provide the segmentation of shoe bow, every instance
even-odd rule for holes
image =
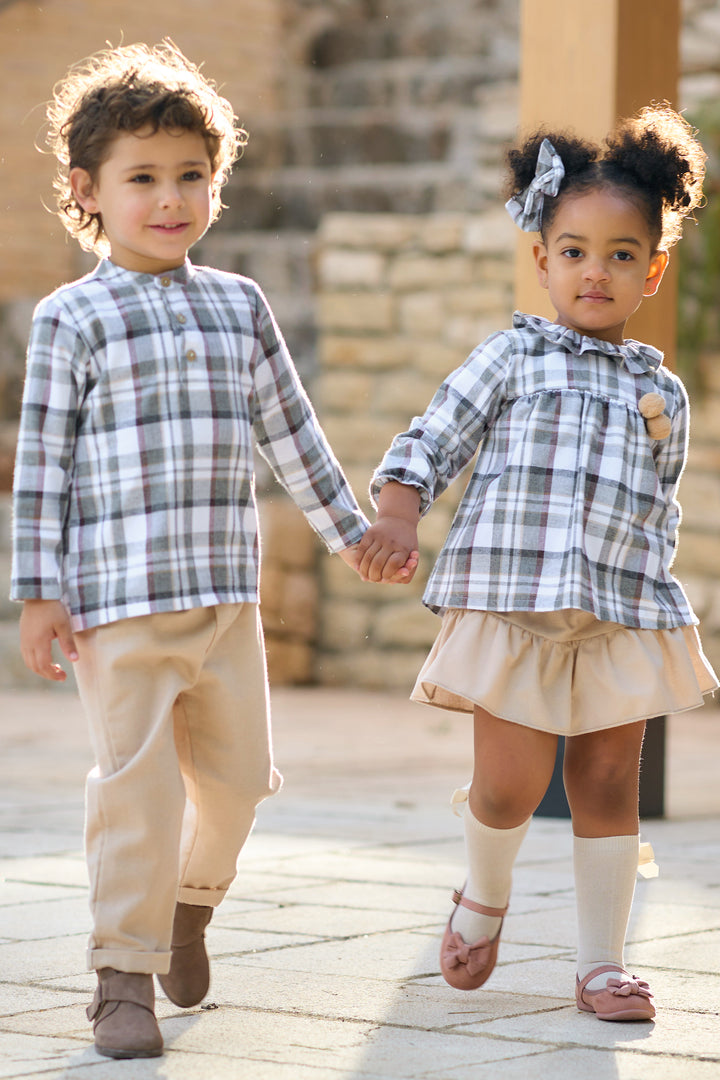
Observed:
[[[634,995],[644,997],[649,999],[653,997],[648,983],[634,976],[626,981],[621,981],[617,979],[609,979],[607,983],[606,987],[613,995],[621,997],[628,997]]]
[[[486,935],[473,945],[468,945],[458,932],[453,932],[448,939],[443,952],[443,960],[449,968],[456,968],[462,965],[466,965],[469,976],[473,977],[480,973],[487,965],[487,954],[490,947],[490,941]]]

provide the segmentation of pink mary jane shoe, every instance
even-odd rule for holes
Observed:
[[[459,933],[451,929],[452,915],[446,928],[441,945],[440,954],[440,965],[442,974],[446,982],[454,988],[468,991],[481,987],[489,977],[495,967],[502,927],[502,923],[492,942],[486,934],[472,945],[468,945]],[[461,891],[455,890],[453,897],[453,902],[480,914],[503,919],[508,907],[501,909],[486,906],[464,898]]]
[[[577,1007],[580,1011],[593,1012],[599,1019],[611,1021],[650,1020],[655,1017],[655,1009],[651,1000],[653,996],[647,983],[630,975],[618,965],[610,964],[595,968],[582,981],[576,980],[576,997]],[[617,972],[619,977],[609,980],[605,989],[587,990],[586,986],[591,980],[606,972]]]

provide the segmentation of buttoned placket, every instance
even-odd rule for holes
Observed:
[[[180,284],[168,275],[161,275],[158,280],[166,307],[170,316],[170,322],[173,332],[178,339],[178,360],[191,364],[195,362],[201,350],[201,342],[189,326],[191,319],[189,310],[176,310],[175,302],[181,297],[185,301],[185,295]]]

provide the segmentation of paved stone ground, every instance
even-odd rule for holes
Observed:
[[[449,892],[463,876],[461,824],[446,808],[449,792],[468,778],[469,723],[391,696],[310,690],[278,690],[274,695],[276,753],[286,779],[284,792],[261,806],[258,825],[241,858],[239,877],[208,931],[214,978],[207,1007],[182,1012],[159,995],[158,1011],[168,1053],[151,1061],[113,1062],[93,1051],[84,1013],[95,979],[83,969],[88,919],[82,844],[82,780],[89,763],[84,724],[74,692],[0,693],[0,1080],[23,1077],[129,1080],[157,1077],[184,1080],[526,1080],[569,1075],[598,1080],[716,1080],[720,1069],[720,795],[720,710],[710,707],[669,721],[668,818],[643,824],[643,838],[654,844],[661,877],[638,883],[628,954],[629,966],[652,982],[659,1014],[655,1024],[608,1024],[576,1010],[573,997],[575,931],[569,821],[536,818],[520,854],[498,967],[486,989],[469,995],[451,989],[439,977],[437,947],[449,909]]]

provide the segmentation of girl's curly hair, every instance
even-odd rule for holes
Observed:
[[[199,133],[206,143],[213,175],[213,222],[221,213],[220,191],[247,140],[247,134],[238,124],[230,103],[169,38],[154,47],[138,44],[106,49],[76,64],[56,86],[47,110],[48,128],[46,140],[57,159],[58,167],[54,183],[58,213],[66,228],[85,249],[106,255],[108,248],[100,214],[86,212],[75,199],[69,181],[70,170],[80,166],[95,180],[115,138],[122,132],[132,133],[148,127],[153,131],[178,129]]]
[[[541,233],[544,239],[564,196],[606,187],[619,188],[638,205],[646,219],[654,249],[670,247],[681,238],[683,221],[702,203],[706,156],[691,125],[666,102],[645,107],[634,117],[620,121],[614,131],[605,138],[604,147],[575,136],[570,132],[537,131],[507,154],[509,177],[506,187],[507,197],[522,193],[533,179],[540,145],[545,137],[550,140],[563,163],[565,171],[557,196],[544,198]]]

